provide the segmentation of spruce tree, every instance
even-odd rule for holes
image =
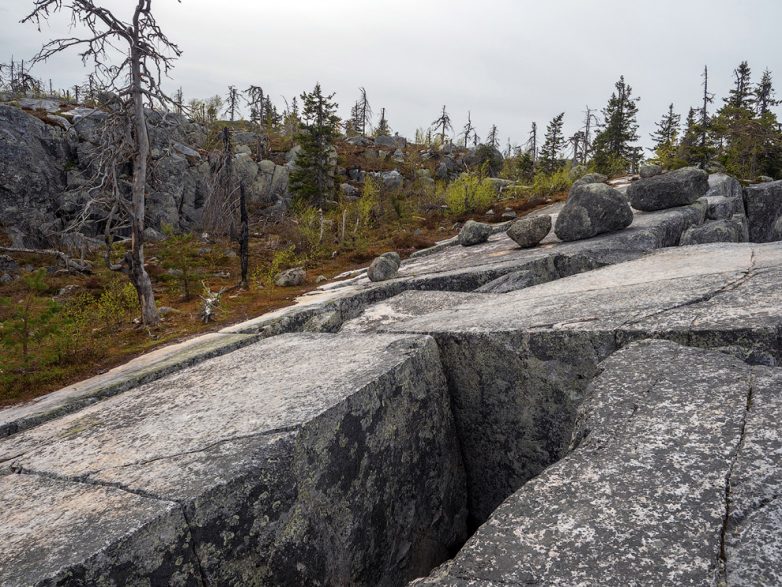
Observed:
[[[486,140],[486,144],[492,147],[497,148],[499,147],[500,140],[499,139],[497,125],[492,125]]]
[[[760,81],[755,88],[753,93],[756,112],[761,117],[768,112],[774,107],[780,104],[779,100],[775,99],[775,92],[770,72],[767,68],[763,73]]]
[[[673,103],[671,103],[667,111],[663,116],[660,122],[656,123],[657,130],[650,135],[655,144],[652,150],[655,154],[657,161],[665,167],[671,167],[677,151],[681,117],[680,115],[675,113]]]
[[[553,118],[547,127],[543,145],[540,150],[539,161],[539,167],[542,172],[546,174],[551,174],[557,171],[563,165],[559,157],[561,151],[565,145],[565,140],[563,132],[564,111]]]
[[[742,61],[734,71],[734,86],[729,92],[729,96],[723,100],[728,105],[738,109],[751,109],[754,104],[754,99],[751,81],[751,70],[746,60]]]
[[[386,109],[381,107],[381,113],[377,128],[375,132],[375,137],[390,136],[391,130],[387,119],[385,113]]]
[[[624,172],[629,168],[635,168],[640,160],[641,156],[641,148],[630,144],[637,141],[639,137],[637,133],[638,126],[637,115],[639,98],[633,98],[631,86],[625,82],[624,76],[621,76],[615,87],[606,107],[602,112],[604,121],[601,130],[595,139],[593,147],[594,159],[597,170],[607,175]]]
[[[291,188],[297,199],[319,207],[334,194],[334,185],[331,161],[333,148],[340,119],[336,115],[337,105],[333,100],[334,94],[324,95],[318,82],[312,92],[301,94],[303,123],[298,136],[298,141],[301,147],[290,177]]]

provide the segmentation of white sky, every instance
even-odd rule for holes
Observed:
[[[782,96],[782,35],[778,34],[782,11],[782,0],[431,0],[182,0],[154,0],[153,7],[164,30],[185,51],[173,74],[172,87],[183,86],[186,98],[225,95],[229,83],[243,89],[252,84],[264,86],[278,105],[321,81],[324,91],[335,92],[343,118],[363,85],[377,114],[384,105],[392,128],[411,138],[416,128],[428,126],[445,103],[457,129],[463,125],[469,110],[482,138],[495,123],[502,137],[523,144],[533,120],[542,129],[555,114],[565,110],[566,129],[570,134],[578,128],[586,105],[602,109],[621,73],[641,98],[639,118],[643,144],[649,144],[648,134],[671,101],[682,115],[700,100],[700,72],[708,63],[715,93],[723,97],[730,85],[733,68],[742,60],[748,60],[756,78],[765,67],[774,72]],[[32,26],[17,23],[32,8],[32,0],[0,0],[0,61],[31,57],[41,42],[67,32],[67,20],[56,19],[40,33]],[[63,87],[82,81],[86,74],[75,52],[40,66],[34,73]],[[98,0],[121,14],[136,3],[129,0]]]

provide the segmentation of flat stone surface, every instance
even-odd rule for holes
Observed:
[[[212,584],[257,582],[301,584],[324,578],[332,583],[395,584],[425,573],[465,537],[464,476],[437,347],[430,338],[393,335],[283,335],[211,359],[0,441],[0,479],[55,477],[87,489],[93,484],[122,489],[130,496],[143,495],[166,503],[179,502],[187,518],[202,571]],[[43,503],[13,501],[14,515],[34,516]],[[29,544],[46,544],[44,523]],[[128,524],[142,525],[131,510],[125,514]],[[119,540],[111,528],[101,534],[106,541]],[[81,564],[81,552],[74,552],[70,564]],[[167,548],[168,536],[161,536],[158,548]],[[0,570],[0,585],[8,576]],[[373,516],[386,521],[375,525]]]
[[[197,564],[191,550],[190,535],[183,513],[177,504],[139,496],[117,489],[27,475],[0,475],[0,510],[3,516],[0,528],[0,582],[3,586],[64,585],[150,584],[159,577],[172,585],[199,584]]]
[[[106,397],[111,396],[211,357],[227,353],[257,340],[256,336],[241,334],[226,334],[212,333],[151,351],[107,372],[48,394],[29,402],[0,410],[0,438],[34,426],[51,419],[72,412]]]
[[[643,341],[619,351],[603,364],[603,371],[591,385],[573,434],[573,451],[506,500],[457,555],[421,585],[499,584],[504,585],[716,585],[727,576],[727,585],[769,585],[779,583],[779,557],[769,556],[763,569],[759,564],[764,555],[778,553],[782,538],[768,518],[748,523],[746,535],[763,528],[765,532],[751,536],[750,554],[726,540],[725,520],[728,510],[736,514],[746,492],[756,499],[781,489],[779,461],[771,456],[780,447],[777,427],[765,422],[755,430],[751,424],[779,409],[779,379],[773,369],[752,367],[725,354],[684,347],[664,341]],[[775,398],[758,397],[752,393],[758,380],[775,387]],[[767,444],[756,455],[746,449],[755,441]],[[775,410],[767,411],[766,398],[775,402]],[[742,460],[755,465],[751,470],[742,470]]]

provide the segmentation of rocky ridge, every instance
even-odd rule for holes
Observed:
[[[8,516],[0,526],[0,557],[13,563],[0,571],[2,584],[77,584],[102,579],[113,585],[148,580],[172,584],[403,584],[419,576],[421,584],[472,585],[608,583],[744,585],[777,583],[782,576],[776,501],[782,482],[778,461],[782,438],[776,427],[782,353],[781,244],[748,242],[679,246],[687,231],[740,215],[749,228],[776,224],[773,208],[753,205],[761,196],[735,188],[732,178],[712,176],[708,193],[689,205],[635,214],[629,228],[563,243],[552,232],[535,248],[520,248],[502,229],[470,248],[447,242],[402,263],[395,277],[375,284],[360,273],[303,298],[297,306],[223,330],[218,341],[195,362],[125,373],[127,384],[108,390],[99,382],[0,413],[0,501]],[[78,550],[66,547],[83,534]]]

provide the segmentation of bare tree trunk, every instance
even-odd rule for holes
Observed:
[[[241,287],[247,290],[248,284],[249,248],[249,223],[246,199],[246,193],[245,182],[240,182],[240,217],[241,221],[240,244],[241,280]]]
[[[138,20],[141,12],[137,10],[134,16],[134,41],[131,50],[131,66],[133,107],[134,111],[133,121],[137,147],[133,160],[132,206],[131,219],[131,249],[129,257],[130,271],[130,278],[136,288],[142,312],[142,322],[147,325],[153,325],[159,323],[159,316],[155,301],[151,280],[144,266],[144,250],[145,197],[147,174],[147,164],[150,148],[143,104],[141,61],[138,33]]]

